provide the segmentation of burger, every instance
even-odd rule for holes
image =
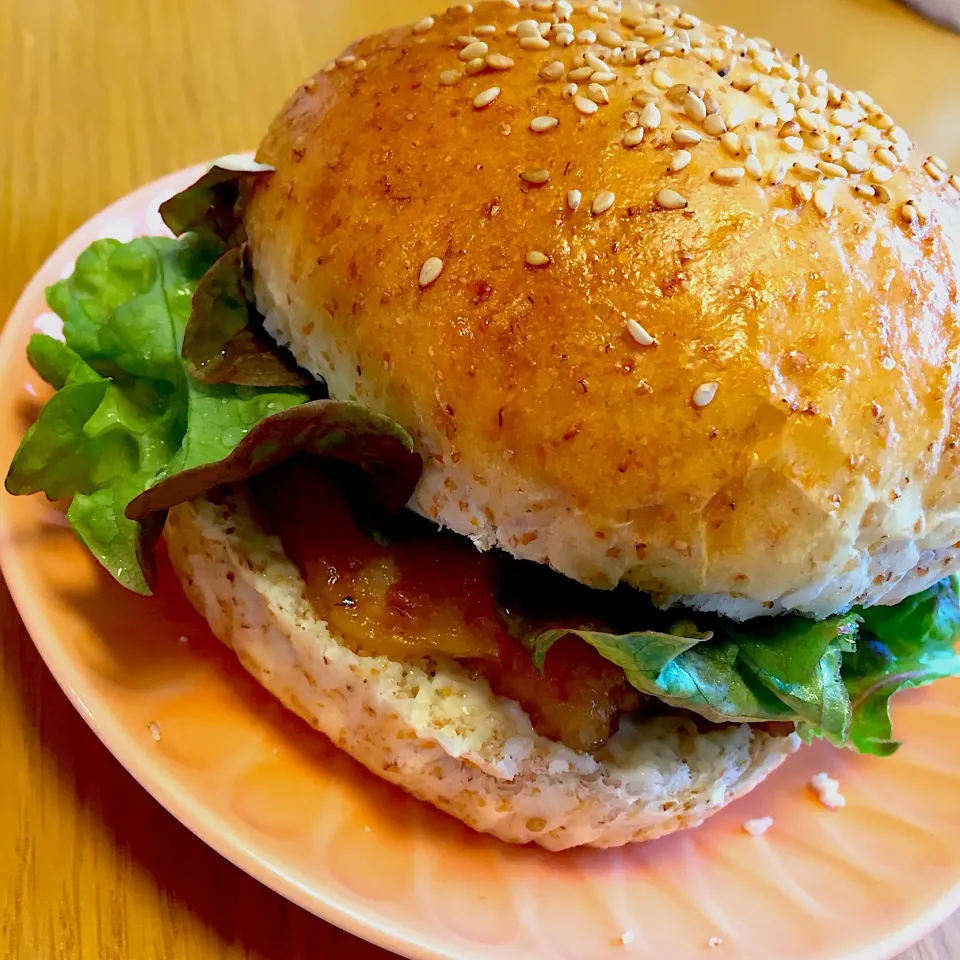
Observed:
[[[895,692],[959,673],[957,572],[960,556],[960,179],[920,148],[867,93],[842,89],[801,57],[661,4],[494,1],[468,5],[359,41],[298,88],[270,127],[254,160],[228,156],[160,209],[173,236],[96,241],[47,297],[64,322],[62,340],[39,334],[29,342],[29,361],[55,391],[24,438],[5,482],[10,493],[66,498],[74,531],[121,584],[148,594],[160,535],[188,598],[266,689],[369,769],[483,832],[552,849],[615,846],[695,825],[760,782],[805,740],[883,756],[896,750],[888,703]]]

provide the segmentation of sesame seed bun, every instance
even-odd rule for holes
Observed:
[[[191,602],[207,619],[216,635],[234,649],[246,669],[284,704],[375,773],[480,830],[514,843],[535,842],[552,851],[580,845],[609,847],[652,838],[699,823],[759,783],[800,745],[798,735],[779,736],[745,724],[714,726],[701,732],[691,718],[669,717],[641,721],[623,720],[617,733],[598,754],[582,754],[536,734],[518,704],[494,696],[487,684],[451,662],[401,664],[383,657],[358,656],[339,642],[308,601],[300,573],[283,552],[281,543],[258,526],[245,489],[224,490],[216,502],[204,498],[172,509],[165,528],[170,557]]]
[[[587,584],[608,588],[622,580],[659,596],[742,617],[789,609],[820,617],[851,605],[896,602],[960,566],[960,455],[957,450],[960,247],[960,180],[919,148],[867,94],[842,90],[798,57],[786,58],[767,44],[649,4],[616,9],[554,4],[479,3],[361,41],[302,86],[275,120],[257,156],[277,171],[253,190],[246,216],[258,301],[271,332],[340,399],[360,399],[410,429],[427,464],[413,506],[479,544],[545,563]]]

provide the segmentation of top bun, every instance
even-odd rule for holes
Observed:
[[[413,506],[486,548],[496,546],[602,588],[625,581],[659,596],[742,617],[789,609],[820,617],[859,603],[895,602],[960,566],[960,453],[957,449],[960,357],[960,180],[919,149],[867,93],[842,90],[798,57],[665,6],[501,1],[459,6],[412,26],[363,39],[301,87],[275,120],[257,156],[277,170],[252,190],[246,216],[259,305],[273,334],[340,399],[358,399],[409,428],[426,463]]]

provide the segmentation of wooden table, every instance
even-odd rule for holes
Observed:
[[[7,315],[21,287],[62,238],[110,201],[169,170],[255,145],[265,124],[297,82],[356,34],[428,13],[429,0],[82,0],[1,0],[0,22],[0,317]],[[281,899],[222,860],[175,821],[126,774],[75,713],[41,662],[0,582],[0,955],[19,960],[240,960],[295,960],[306,957],[387,958]],[[689,4],[699,13],[762,34],[828,68],[840,81],[868,89],[924,143],[960,168],[960,39],[914,19],[889,0],[805,0],[797,5],[758,0],[705,0]],[[960,925],[955,919],[902,960],[960,959]]]

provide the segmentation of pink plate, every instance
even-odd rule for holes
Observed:
[[[803,750],[754,793],[694,831],[618,851],[550,854],[481,837],[373,777],[269,698],[216,641],[183,598],[164,559],[158,598],[129,595],[110,580],[72,537],[61,512],[40,498],[0,498],[0,562],[20,612],[47,664],[89,725],[140,783],[196,834],[247,872],[317,915],[407,957],[432,958],[694,958],[709,954],[725,960],[874,960],[895,955],[944,920],[960,903],[960,680],[901,696],[896,709],[897,732],[907,743],[893,759],[867,759],[821,745]],[[56,332],[59,323],[44,305],[44,287],[68,272],[77,255],[95,238],[160,232],[157,203],[199,174],[194,168],[147,186],[110,207],[74,234],[47,262],[25,291],[0,340],[0,379],[7,396],[0,415],[0,460],[7,464],[37,405],[43,387],[25,362],[24,345],[32,331]],[[811,796],[804,785],[820,769],[838,778],[849,805],[830,813]],[[767,836],[750,838],[741,827],[748,818],[770,815],[776,821]]]

